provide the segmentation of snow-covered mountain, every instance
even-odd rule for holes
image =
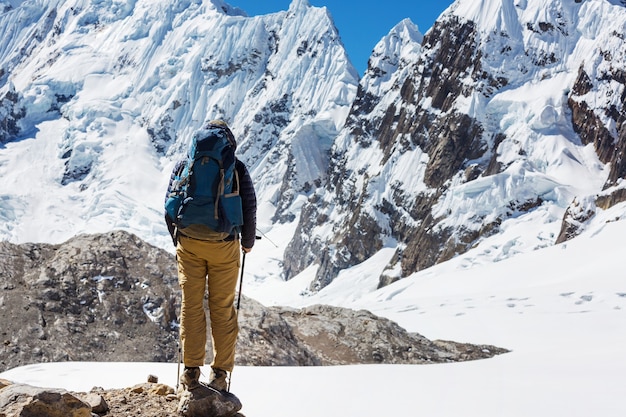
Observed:
[[[15,242],[34,241],[60,242],[80,232],[99,232],[121,227],[165,248],[169,243],[162,219],[162,202],[167,178],[173,164],[184,152],[191,133],[208,120],[222,118],[230,123],[238,139],[238,155],[251,168],[262,204],[261,225],[268,228],[274,220],[294,218],[292,203],[322,180],[328,161],[328,151],[349,110],[357,88],[358,74],[348,59],[331,18],[325,9],[311,7],[306,0],[293,1],[288,11],[257,17],[246,17],[245,13],[218,0],[192,1],[51,1],[1,2],[0,93],[3,123],[0,129],[0,174],[4,180],[0,195],[1,237]]]
[[[172,249],[162,219],[163,194],[171,166],[184,152],[190,134],[208,119],[223,118],[230,123],[239,141],[238,156],[251,167],[260,203],[259,229],[276,248],[263,241],[262,256],[249,260],[256,280],[310,276],[313,291],[327,286],[342,271],[377,256],[387,265],[377,279],[379,287],[471,250],[473,262],[493,262],[571,238],[602,217],[593,214],[610,209],[615,220],[625,217],[626,85],[626,10],[623,0],[455,1],[424,35],[408,19],[398,23],[374,48],[368,69],[361,81],[350,63],[328,11],[301,0],[294,0],[288,11],[253,18],[221,1],[47,1],[2,1],[0,19],[0,176],[0,238],[15,242],[60,242],[78,233],[126,229],[156,245]]]
[[[298,230],[285,257],[287,278],[298,274],[311,265],[318,265],[311,288],[315,291],[329,284],[341,271],[361,263],[375,255],[386,253],[388,264],[380,276],[379,287],[471,250],[475,259],[491,262],[552,245],[576,236],[598,217],[593,214],[616,206],[615,219],[625,218],[624,186],[626,139],[626,60],[624,41],[626,34],[626,10],[622,1],[476,1],[459,0],[446,10],[422,40],[405,21],[377,46],[345,126],[333,145],[328,180],[304,208]],[[382,49],[389,55],[380,59]]]

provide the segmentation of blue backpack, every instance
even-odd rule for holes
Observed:
[[[239,182],[238,175],[235,165],[235,154],[236,144],[231,132],[223,126],[210,124],[205,128],[198,131],[194,134],[187,158],[175,176],[165,202],[165,209],[179,230],[198,225],[206,226],[213,231],[227,235],[239,232],[243,222],[242,202],[239,193]]]

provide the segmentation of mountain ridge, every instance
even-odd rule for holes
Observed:
[[[310,289],[316,291],[328,285],[340,271],[358,264],[388,245],[397,248],[381,278],[379,287],[473,249],[483,250],[487,258],[510,256],[512,246],[518,251],[534,250],[580,234],[601,208],[594,203],[594,195],[611,194],[612,205],[623,202],[621,166],[623,151],[624,84],[620,75],[625,62],[619,45],[624,35],[624,9],[601,2],[588,2],[578,5],[557,1],[546,1],[541,4],[456,1],[424,37],[421,54],[401,83],[400,93],[375,115],[353,111],[348,119],[342,140],[335,141],[337,156],[352,152],[358,156],[336,165],[337,174],[307,207],[299,230],[315,237],[296,235],[292,245],[300,250],[285,260],[293,276],[314,262],[320,265]],[[535,241],[524,241],[505,232],[532,220],[538,229]],[[328,228],[315,218],[328,219],[336,209],[331,201],[349,201],[339,207],[331,235],[323,235]],[[361,117],[375,126],[346,133],[352,121]],[[591,201],[587,216],[572,217],[581,200]],[[300,265],[307,241],[314,243],[308,252],[319,255]],[[361,157],[370,154],[369,146],[378,148],[375,158]],[[417,177],[412,180],[400,175],[409,170]],[[338,183],[355,184],[346,193]],[[564,234],[568,224],[577,231]],[[330,251],[320,253],[319,248],[329,246]],[[368,84],[367,73],[360,85]]]

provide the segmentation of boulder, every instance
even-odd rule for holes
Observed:
[[[68,392],[61,389],[40,388],[22,384],[10,384],[0,390],[0,416],[9,417],[92,417],[91,406]]]
[[[103,396],[94,392],[91,392],[81,396],[81,399],[91,407],[93,413],[100,415],[106,414],[109,410],[109,406]]]
[[[238,411],[243,407],[240,401],[233,393],[218,391],[205,385],[201,385],[191,390],[186,390],[181,393],[181,397],[177,411],[186,417],[204,417],[208,416],[215,417],[233,417],[238,415]]]

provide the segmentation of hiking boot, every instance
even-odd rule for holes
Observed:
[[[180,383],[188,390],[194,389],[200,385],[199,380],[201,372],[199,367],[185,367],[184,371],[180,378]]]
[[[221,391],[227,391],[228,387],[227,378],[227,372],[223,370],[216,368],[212,368],[211,379],[208,386],[216,390]]]

